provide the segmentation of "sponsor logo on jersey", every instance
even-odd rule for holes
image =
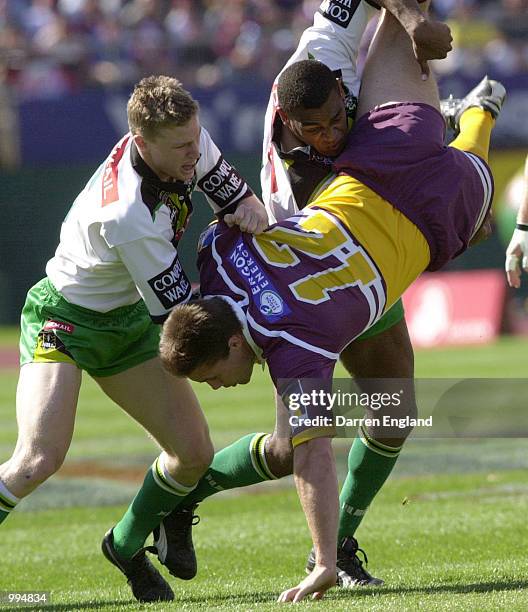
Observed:
[[[260,311],[268,321],[274,322],[282,318],[291,312],[287,305],[283,300],[266,273],[248,250],[242,239],[240,239],[231,253],[228,258],[237,273],[244,281],[248,288],[251,295],[258,306]]]
[[[177,255],[170,267],[148,281],[149,284],[165,309],[170,309],[183,302],[187,301],[191,293],[191,284],[184,271]]]
[[[324,0],[319,9],[319,13],[334,23],[345,28],[350,24],[353,16],[361,2],[361,0]]]
[[[264,290],[260,295],[260,311],[265,315],[281,315],[284,310],[284,303],[281,297],[276,292],[269,290]]]
[[[65,332],[70,334],[74,332],[75,326],[69,323],[64,322],[55,320],[48,320],[45,324],[43,328],[45,330],[57,330]]]
[[[118,185],[118,166],[126,148],[130,136],[127,136],[115,146],[104,167],[102,177],[102,206],[105,206],[119,200]]]
[[[200,189],[222,209],[239,197],[247,187],[245,182],[234,167],[221,156],[214,168],[201,179],[197,182]]]

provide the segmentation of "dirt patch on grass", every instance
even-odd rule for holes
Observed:
[[[138,483],[142,481],[148,468],[147,462],[144,467],[136,466],[127,467],[123,466],[115,466],[87,460],[83,461],[67,462],[58,472],[56,476],[66,478],[101,478],[125,482],[136,482]]]

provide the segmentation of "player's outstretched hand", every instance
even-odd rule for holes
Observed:
[[[326,591],[336,584],[336,567],[330,568],[316,565],[311,573],[295,587],[286,590],[282,592],[277,601],[282,603],[289,602],[296,603],[300,601],[306,596],[312,594],[312,599],[321,599]]]
[[[506,258],[505,267],[508,283],[511,287],[518,288],[521,286],[521,262],[523,271],[528,272],[528,231],[520,229],[515,229],[508,247],[506,251]]]
[[[435,20],[427,19],[423,19],[417,23],[409,33],[412,42],[414,55],[420,66],[422,78],[427,79],[429,72],[428,60],[439,59],[444,59],[452,48],[452,37],[450,29],[446,24]]]
[[[236,225],[240,227],[241,231],[253,234],[259,234],[269,227],[267,211],[258,198],[251,196],[244,199],[237,207],[234,213],[225,215],[223,221],[230,227]]]

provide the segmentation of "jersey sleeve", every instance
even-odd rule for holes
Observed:
[[[313,24],[303,32],[298,47],[285,66],[303,59],[313,58],[325,64],[333,71],[340,71],[344,83],[354,95],[358,95],[360,82],[357,72],[357,58],[361,40],[367,24],[374,11],[372,7],[368,2],[357,0],[346,2],[339,0],[324,0],[315,14]]]
[[[183,269],[176,250],[170,241],[162,236],[152,236],[119,245],[116,249],[123,263],[127,269],[141,297],[147,306],[152,319],[158,323],[163,322],[171,310],[177,305],[188,301],[191,295],[191,284]]]
[[[336,435],[334,417],[328,395],[332,393],[332,380],[335,364],[334,360],[285,342],[280,342],[277,347],[267,355],[267,361],[271,377],[288,413],[288,421],[293,447],[318,437],[332,437]]]
[[[200,151],[201,155],[196,169],[198,189],[205,195],[213,211],[221,216],[234,210],[241,200],[253,194],[252,190],[234,166],[225,159],[205,128],[202,127],[200,138]]]

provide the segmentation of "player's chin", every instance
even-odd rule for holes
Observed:
[[[333,158],[338,156],[343,150],[345,146],[345,140],[344,140],[331,147],[328,147],[325,151],[321,151],[321,152],[325,157],[329,157]]]
[[[181,167],[180,170],[179,174],[181,178],[181,180],[185,181],[189,181],[190,180],[194,177],[195,169],[195,165],[193,164],[194,165],[189,165]]]

